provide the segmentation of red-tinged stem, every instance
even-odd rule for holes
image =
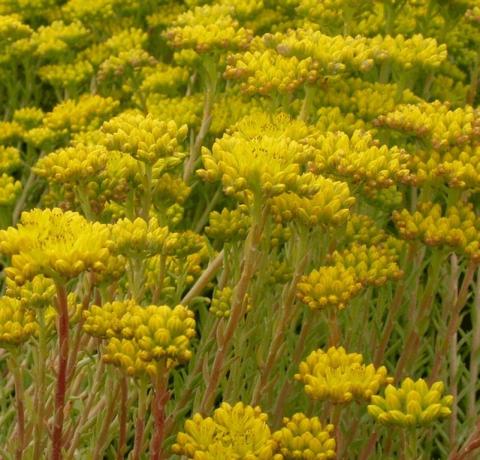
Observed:
[[[127,377],[122,376],[120,386],[121,395],[120,404],[119,433],[119,441],[117,455],[117,460],[123,460],[126,447],[127,425],[128,405],[128,382]]]
[[[150,456],[151,460],[162,460],[166,458],[162,448],[165,434],[165,423],[166,417],[165,412],[165,408],[170,396],[167,387],[168,375],[164,369],[159,372],[164,373],[164,375],[160,374],[154,380],[154,397],[152,401],[152,410],[154,418],[154,433],[152,439],[150,448],[151,452]]]
[[[377,441],[378,437],[378,434],[374,432],[370,437],[367,443],[360,453],[359,460],[367,460],[375,449],[375,445]]]
[[[55,414],[53,431],[52,450],[52,460],[59,460],[63,458],[62,451],[62,442],[66,389],[68,360],[69,346],[68,342],[69,324],[68,312],[67,293],[63,285],[57,284],[57,293],[58,327],[59,349],[58,363],[57,382],[55,398]]]

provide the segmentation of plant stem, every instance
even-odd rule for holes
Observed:
[[[147,392],[146,383],[142,377],[138,385],[138,396],[137,417],[136,421],[135,430],[134,446],[132,460],[140,460],[143,449],[144,439],[145,423],[145,419],[147,408]]]
[[[243,266],[241,275],[234,292],[230,316],[224,333],[218,335],[218,348],[214,360],[210,376],[200,407],[200,412],[206,413],[211,409],[221,375],[223,370],[224,362],[226,356],[234,333],[245,309],[245,299],[250,281],[254,274],[256,261],[258,257],[258,248],[265,223],[267,215],[267,208],[265,207],[261,213],[260,219],[254,217],[253,222],[248,235],[244,250]]]
[[[151,460],[163,460],[165,457],[162,447],[165,434],[165,423],[166,419],[165,410],[166,404],[170,396],[167,388],[168,382],[168,372],[162,365],[159,374],[153,379],[154,391],[154,396],[152,400],[152,410],[154,417],[154,433],[151,442],[150,451],[151,449]]]
[[[46,374],[47,346],[47,333],[45,321],[45,313],[43,309],[39,309],[37,317],[39,325],[39,330],[36,367],[36,382],[34,398],[35,425],[34,428],[34,439],[33,460],[40,460],[43,456],[43,442],[45,430],[44,418],[45,406],[45,392]]]
[[[17,440],[15,454],[16,460],[22,460],[25,446],[25,417],[24,398],[25,400],[23,381],[23,375],[16,356],[17,350],[12,349],[10,355],[7,361],[8,367],[14,378],[15,397],[17,414],[17,425],[16,434]]]
[[[122,375],[120,383],[120,406],[119,429],[119,439],[117,455],[117,460],[123,460],[126,449],[127,434],[128,400],[128,382],[127,377]]]
[[[57,384],[55,398],[55,414],[53,431],[52,450],[52,460],[60,460],[63,456],[62,452],[63,440],[62,436],[63,430],[65,402],[68,359],[69,342],[68,344],[69,325],[67,295],[66,289],[63,284],[56,283],[57,295],[58,323],[59,352],[58,361]]]

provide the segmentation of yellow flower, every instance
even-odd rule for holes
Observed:
[[[7,275],[20,285],[37,275],[42,274],[48,277],[67,279],[75,277],[86,270],[103,271],[109,256],[108,244],[109,232],[108,227],[102,224],[89,222],[80,214],[55,208],[42,210],[38,209],[23,213],[17,228],[11,227],[0,232],[0,252],[13,258],[11,262],[12,266],[5,269]]]
[[[318,417],[309,418],[302,413],[296,413],[292,417],[283,419],[283,428],[273,433],[273,438],[278,444],[278,449],[281,454],[273,457],[274,460],[291,460],[295,459],[314,460],[324,460],[336,458],[336,443],[332,434],[334,427],[332,424],[322,425]]]
[[[384,384],[392,382],[393,378],[387,377],[387,370],[383,365],[377,369],[371,364],[367,365],[363,364],[363,355],[356,353],[347,354],[343,347],[331,347],[325,352],[320,349],[311,353],[299,366],[299,373],[295,375],[295,379],[304,383],[307,395],[313,399],[324,400],[329,400],[335,403],[347,403],[355,399],[369,401],[371,397],[377,393]]]
[[[190,419],[185,422],[185,432],[178,433],[176,444],[171,448],[176,455],[183,455],[190,459],[201,460],[222,460],[226,459],[233,460],[272,460],[276,442],[271,437],[270,429],[267,423],[267,415],[261,412],[261,408],[249,406],[239,402],[232,406],[224,401],[219,408],[215,410],[213,416],[204,418],[200,414],[196,414]]]
[[[16,180],[11,176],[4,173],[0,175],[0,206],[9,206],[14,204],[17,197],[22,189],[22,185],[20,181]]]
[[[215,142],[211,151],[204,147],[202,151],[202,157],[205,168],[197,171],[202,178],[209,181],[220,179],[223,184],[225,192],[237,196],[241,199],[248,199],[251,195],[269,197],[289,191],[294,191],[301,195],[309,195],[315,193],[319,188],[311,173],[302,173],[301,165],[305,164],[311,153],[307,146],[283,134],[279,134],[274,130],[263,133],[259,130],[254,133],[250,130],[241,129],[246,124],[254,124],[257,116],[253,115],[232,134],[226,134]],[[272,124],[283,123],[282,117],[273,117]]]
[[[35,319],[35,314],[23,307],[20,300],[5,296],[0,297],[0,343],[2,347],[18,345],[28,340],[30,336],[35,335],[38,329],[38,325]]]
[[[308,275],[302,276],[297,284],[297,297],[310,308],[314,310],[332,307],[343,309],[352,298],[359,293],[362,288],[362,284],[359,280],[353,268],[345,268],[342,264],[338,264],[330,267],[322,267],[318,270],[314,270]]]
[[[181,144],[185,138],[187,133],[187,126],[185,125],[178,127],[174,121],[165,122],[157,120],[150,115],[145,116],[140,113],[129,113],[127,112],[107,122],[103,125],[102,130],[106,135],[105,144],[108,149],[130,154],[131,156],[140,161],[152,164],[162,158],[172,157],[182,159]]]
[[[440,381],[434,383],[430,386],[422,379],[415,381],[407,377],[402,383],[400,389],[389,384],[385,389],[385,396],[383,397],[376,395],[372,397],[372,404],[368,406],[369,413],[382,423],[388,425],[395,425],[407,428],[409,427],[429,425],[436,420],[451,416],[451,407],[453,400],[453,396],[449,395],[443,397],[444,389],[444,384]]]
[[[14,281],[9,278],[6,279],[6,295],[10,297],[19,299],[22,307],[28,309],[41,309],[53,306],[54,299],[56,292],[55,284],[53,280],[42,275],[39,275],[19,287]]]

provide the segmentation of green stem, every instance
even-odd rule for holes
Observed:
[[[15,446],[16,446],[15,455],[16,460],[22,460],[25,446],[25,400],[23,380],[23,374],[18,362],[17,350],[12,349],[9,357],[7,361],[8,367],[14,378],[15,396],[17,415],[17,421],[16,436],[17,440]]]
[[[135,429],[134,447],[133,452],[132,460],[140,460],[143,449],[144,442],[145,420],[147,408],[147,386],[144,378],[141,378],[138,384],[138,396],[137,415]]]

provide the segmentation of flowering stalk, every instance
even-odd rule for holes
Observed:
[[[223,371],[224,361],[228,351],[231,340],[244,311],[245,305],[245,299],[250,281],[254,274],[255,265],[258,255],[258,249],[267,216],[268,209],[265,206],[260,213],[258,221],[254,221],[249,233],[244,249],[243,266],[240,278],[235,288],[232,306],[230,316],[224,331],[217,335],[217,340],[218,348],[216,353],[207,385],[200,407],[200,412],[205,413],[209,411],[213,403],[217,387]]]
[[[56,300],[58,312],[58,327],[59,349],[57,378],[57,382],[55,398],[55,412],[52,443],[52,460],[58,460],[62,459],[64,413],[66,392],[69,346],[68,340],[69,323],[67,293],[64,285],[59,282],[56,285],[57,295]]]
[[[145,424],[145,420],[147,408],[147,388],[145,379],[141,378],[138,383],[137,394],[138,392],[137,413],[135,428],[134,447],[133,449],[132,460],[140,460],[143,449],[144,440]]]
[[[150,450],[151,452],[151,460],[163,460],[165,458],[165,453],[163,449],[163,445],[165,434],[165,423],[166,419],[165,408],[170,396],[167,388],[168,380],[168,373],[162,366],[159,370],[159,375],[153,378],[154,395],[152,399],[152,411],[154,419],[154,433],[151,442]]]

